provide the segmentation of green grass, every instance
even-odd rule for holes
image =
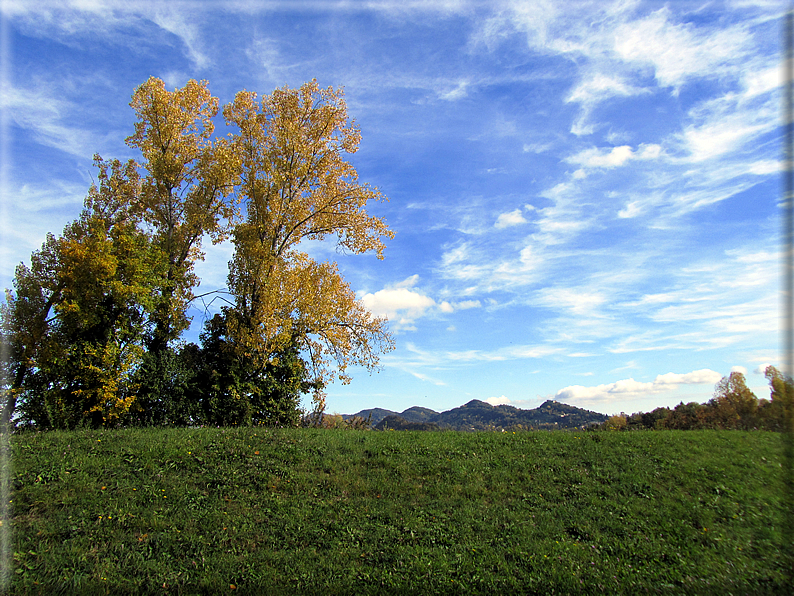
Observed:
[[[666,431],[619,433],[528,432],[515,433],[385,432],[238,428],[54,432],[13,436],[13,545],[15,565],[11,594],[553,594],[728,594],[785,593],[780,527],[783,514],[781,434],[731,431]]]

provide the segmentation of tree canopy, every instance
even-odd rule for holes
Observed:
[[[348,117],[342,89],[321,89],[314,80],[297,89],[281,88],[259,99],[255,92],[241,91],[222,111],[226,123],[237,130],[221,139],[213,135],[220,102],[209,93],[206,82],[189,81],[183,88],[168,92],[160,79],[151,78],[135,90],[130,104],[137,116],[134,133],[125,140],[141,152],[141,162],[105,161],[95,156],[99,184],[89,189],[82,215],[32,254],[30,266],[20,265],[2,308],[2,331],[8,350],[3,408],[4,420],[10,420],[21,397],[21,420],[40,427],[122,424],[133,419],[187,424],[199,418],[220,423],[295,422],[300,393],[313,390],[315,413],[324,410],[324,388],[334,376],[348,383],[348,365],[377,368],[379,352],[394,347],[384,319],[369,314],[333,262],[317,262],[301,249],[301,241],[333,239],[339,250],[357,254],[371,252],[383,259],[384,239],[394,235],[383,220],[367,213],[368,205],[385,199],[377,189],[359,182],[356,170],[344,157],[358,150],[360,131]],[[201,347],[180,341],[190,322],[187,310],[199,281],[193,268],[205,236],[218,243],[231,236],[235,248],[228,275],[228,305],[206,322]]]

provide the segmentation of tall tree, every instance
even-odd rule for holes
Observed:
[[[758,400],[754,393],[747,387],[745,378],[743,373],[734,370],[728,377],[724,377],[716,384],[713,398],[709,401],[709,405],[715,409],[724,428],[752,428],[755,423],[755,417],[758,407]]]
[[[281,88],[258,101],[256,93],[242,91],[223,109],[226,120],[240,129],[233,141],[234,152],[241,158],[241,181],[239,195],[245,207],[245,219],[233,228],[234,256],[230,264],[229,289],[234,298],[234,307],[229,311],[228,331],[238,350],[259,367],[288,345],[294,345],[306,352],[315,387],[315,410],[322,411],[325,401],[321,390],[334,371],[343,382],[350,382],[345,370],[350,364],[377,367],[379,350],[390,350],[393,345],[382,318],[375,318],[365,309],[333,263],[317,263],[299,249],[300,242],[335,236],[338,249],[355,253],[373,251],[382,260],[384,245],[382,239],[394,237],[384,221],[365,212],[368,203],[385,199],[378,190],[358,182],[357,170],[343,158],[359,149],[360,131],[348,118],[342,90],[321,89],[314,80],[298,89]]]
[[[771,394],[771,401],[765,404],[760,413],[767,428],[779,431],[794,430],[794,380],[782,373],[774,366],[768,366],[765,371],[765,375],[770,384]]]
[[[139,208],[143,220],[153,229],[155,243],[166,256],[167,265],[159,285],[150,350],[155,353],[161,352],[188,327],[187,306],[193,298],[193,289],[199,281],[194,272],[194,262],[204,257],[200,249],[203,237],[209,234],[213,242],[221,242],[226,236],[225,221],[235,213],[233,204],[225,200],[237,178],[240,163],[226,139],[211,139],[214,129],[212,118],[218,114],[218,99],[210,95],[206,81],[191,80],[182,88],[168,92],[162,80],[153,77],[135,90],[130,104],[137,116],[134,134],[127,138],[127,144],[142,151],[145,172]]]
[[[40,250],[33,253],[30,267],[19,265],[14,282],[16,293],[9,292],[3,311],[3,330],[10,342],[10,365],[13,381],[8,389],[4,406],[4,419],[9,421],[15,409],[17,397],[22,397],[23,418],[40,426],[70,428],[84,422],[96,426],[114,423],[127,412],[134,398],[131,375],[140,360],[148,313],[151,308],[150,291],[152,280],[158,273],[161,253],[152,247],[148,236],[138,229],[132,207],[140,187],[134,163],[104,162],[97,156],[100,186],[90,188],[81,217],[67,226],[61,237],[49,236]]]

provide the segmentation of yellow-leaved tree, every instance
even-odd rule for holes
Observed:
[[[314,388],[314,414],[324,411],[324,387],[334,374],[347,383],[349,365],[378,366],[378,353],[394,346],[384,320],[369,313],[332,262],[315,262],[299,244],[333,237],[339,250],[383,256],[383,239],[394,237],[384,221],[367,213],[367,204],[384,199],[378,190],[358,181],[356,170],[343,156],[357,151],[361,133],[348,118],[342,90],[320,89],[315,80],[297,89],[282,88],[259,100],[254,93],[242,91],[222,110],[227,123],[239,129],[227,138],[212,137],[219,103],[208,91],[206,82],[189,81],[183,88],[167,91],[162,80],[151,78],[134,91],[131,104],[139,120],[126,143],[142,151],[141,163],[97,160],[100,185],[90,189],[84,213],[57,238],[50,235],[41,250],[31,255],[31,267],[21,265],[2,311],[3,334],[10,347],[3,413],[9,421],[19,395],[24,400],[23,419],[39,426],[71,427],[84,422],[96,425],[123,423],[122,419],[156,423],[195,421],[197,416],[223,424],[254,422],[289,425],[296,420],[299,394]],[[193,270],[205,236],[220,242],[231,233],[235,248],[227,280],[232,298],[221,316],[208,322],[201,349],[192,345],[178,353],[173,343],[190,324],[186,313],[199,281]]]
[[[145,223],[153,229],[155,243],[166,256],[167,266],[157,288],[157,302],[154,318],[155,327],[150,343],[150,352],[160,352],[189,325],[185,310],[193,298],[193,289],[199,282],[194,272],[194,262],[204,257],[200,249],[202,239],[209,234],[213,242],[223,241],[229,219],[234,215],[234,203],[225,199],[232,192],[239,170],[239,159],[226,139],[212,139],[214,128],[212,118],[218,114],[218,99],[210,94],[206,81],[191,80],[183,87],[168,92],[162,80],[152,77],[135,90],[130,104],[137,116],[134,134],[127,138],[127,144],[140,150],[143,157],[142,166],[146,172],[137,209]]]
[[[240,132],[232,136],[232,149],[241,162],[239,196],[244,208],[244,219],[233,228],[232,237],[235,248],[228,279],[229,290],[233,297],[233,308],[227,309],[228,329],[240,356],[260,368],[292,345],[306,354],[314,388],[314,410],[321,413],[325,405],[323,387],[334,374],[346,384],[350,379],[345,370],[352,364],[373,368],[378,365],[378,353],[393,348],[393,341],[386,328],[386,321],[369,313],[332,262],[317,263],[299,248],[302,241],[333,238],[338,249],[356,253],[374,252],[382,260],[385,239],[394,235],[382,219],[367,214],[367,204],[385,199],[378,190],[359,182],[356,170],[343,156],[357,151],[361,135],[354,122],[349,120],[342,90],[321,89],[315,80],[295,89],[283,88],[259,99],[255,93],[243,91],[223,111],[227,123],[236,125]]]

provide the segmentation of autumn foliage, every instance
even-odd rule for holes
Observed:
[[[348,117],[342,90],[321,89],[314,80],[298,89],[281,88],[264,97],[243,90],[222,111],[225,123],[236,130],[222,139],[214,134],[214,120],[222,110],[204,82],[189,81],[183,88],[168,92],[160,79],[150,78],[131,97],[137,121],[127,144],[141,152],[141,162],[106,161],[96,155],[98,185],[90,187],[82,215],[58,237],[51,234],[27,265],[20,265],[2,308],[2,328],[7,356],[4,360],[3,418],[42,428],[136,424],[298,424],[300,394],[312,391],[316,419],[325,408],[323,388],[336,377],[349,383],[348,366],[378,367],[378,353],[394,347],[384,319],[369,314],[333,262],[316,262],[300,247],[303,240],[332,240],[341,252],[372,253],[383,259],[384,239],[394,237],[384,221],[367,213],[367,206],[385,199],[378,190],[360,182],[354,167],[344,157],[358,150],[360,131]],[[207,238],[216,243],[231,237],[234,247],[222,312],[206,321],[201,346],[183,343],[181,336],[190,325],[187,308],[196,298],[195,262],[203,258],[202,243]]]
[[[791,417],[791,400],[794,395],[794,382],[773,366],[768,366],[764,372],[770,385],[770,399],[759,399],[747,386],[743,373],[735,371],[720,380],[715,386],[713,397],[706,403],[691,402],[681,403],[672,409],[663,407],[657,408],[651,412],[640,412],[629,415],[614,416],[602,425],[602,429],[617,430],[658,429],[685,430],[695,430],[700,429],[793,431],[794,427]]]

